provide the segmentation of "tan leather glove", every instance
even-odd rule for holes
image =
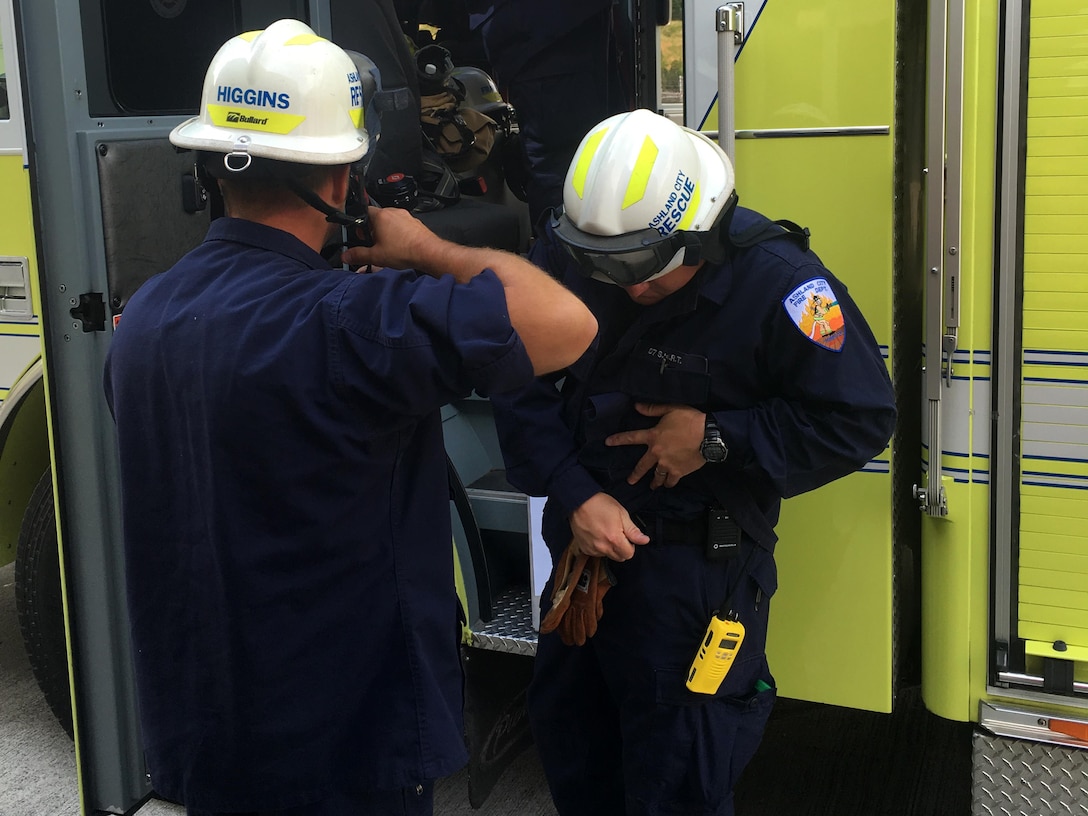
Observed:
[[[540,633],[545,634],[558,630],[562,641],[567,645],[582,645],[596,633],[598,622],[603,613],[603,597],[614,582],[603,557],[585,555],[577,551],[572,541],[556,566],[556,577],[552,595],[552,607],[541,622]]]

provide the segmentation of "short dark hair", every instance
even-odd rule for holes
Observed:
[[[202,157],[207,173],[218,180],[228,210],[242,207],[249,209],[257,208],[262,211],[306,206],[291,187],[296,183],[310,190],[315,190],[322,186],[331,175],[341,169],[344,165],[305,165],[254,158],[245,171],[237,173],[228,172],[224,169],[222,154],[206,154]]]

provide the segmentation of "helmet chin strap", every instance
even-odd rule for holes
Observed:
[[[348,246],[374,246],[375,240],[372,224],[367,209],[366,193],[362,192],[362,212],[356,215],[334,208],[315,193],[295,179],[288,179],[286,183],[295,194],[306,203],[326,216],[326,221],[348,227]]]
[[[687,266],[695,266],[705,259],[711,260],[704,251],[702,243],[700,239],[696,238],[693,233],[686,239],[687,243],[684,249],[684,255],[682,265]]]
[[[712,263],[722,263],[726,257],[726,247],[732,218],[739,201],[739,198],[735,191],[730,194],[729,199],[715,223],[704,233],[690,233],[687,237],[683,266],[693,266],[705,261]]]
[[[327,221],[348,228],[347,246],[373,246],[375,242],[373,227],[368,211],[370,203],[364,187],[365,161],[354,162],[350,172],[348,202],[343,211],[333,207],[300,181],[297,176],[306,169],[304,166],[253,157],[248,151],[248,136],[238,138],[232,151],[223,156],[220,167],[219,154],[197,151],[196,166],[204,170],[210,178],[225,179],[235,176],[276,181],[282,183],[304,202],[325,215]]]

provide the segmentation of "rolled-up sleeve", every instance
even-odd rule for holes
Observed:
[[[533,380],[532,364],[517,332],[511,325],[503,288],[497,276],[488,269],[462,285],[447,276],[436,278],[407,272],[386,271],[354,276],[325,300],[331,378],[338,389],[373,407],[377,411],[403,415],[419,415],[475,391],[484,396],[521,387]]]

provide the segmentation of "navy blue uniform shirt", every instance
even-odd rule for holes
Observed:
[[[500,86],[519,79],[538,78],[572,71],[571,62],[577,65],[586,59],[585,49],[593,46],[591,42],[565,42],[565,38],[588,19],[610,8],[614,0],[495,0],[469,0],[468,5],[470,29],[480,31],[484,38],[491,67]],[[547,53],[556,43],[564,43],[562,52]]]
[[[161,795],[212,811],[264,810],[320,800],[333,788],[399,788],[448,774],[463,765],[462,692],[446,469],[439,412],[442,405],[475,389],[484,395],[531,381],[532,365],[508,318],[504,290],[489,270],[465,284],[390,269],[362,275],[336,269],[288,233],[245,221],[221,219],[213,223],[203,244],[140,288],[125,309],[109,349],[104,388],[117,425],[129,604],[142,729],[152,784]]]
[[[716,498],[755,541],[772,550],[781,499],[816,488],[859,468],[884,449],[893,431],[896,414],[893,390],[881,350],[845,285],[827,270],[816,255],[785,235],[737,250],[732,260],[704,266],[687,286],[650,307],[634,304],[622,288],[583,277],[549,232],[533,248],[533,259],[577,293],[599,319],[598,340],[566,374],[560,394],[551,378],[539,378],[528,390],[492,398],[510,482],[528,494],[550,496],[544,532],[554,550],[562,550],[570,539],[559,523],[595,493],[606,490],[633,512],[641,510],[679,519],[692,518]],[[634,409],[635,402],[683,404],[713,413],[730,453],[724,463],[704,466],[668,489],[650,490],[651,471],[634,487],[625,482],[646,446],[605,447],[608,434],[657,424]],[[750,210],[738,207],[732,222],[732,234],[742,234],[767,219]]]

